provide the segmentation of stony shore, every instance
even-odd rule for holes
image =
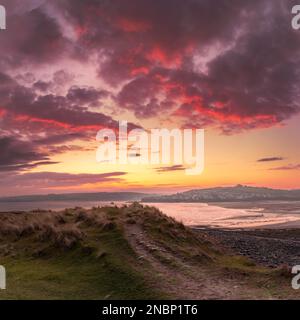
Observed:
[[[223,246],[230,249],[234,253],[249,257],[250,259],[259,264],[270,267],[287,266],[291,267],[296,265],[300,265],[300,229],[268,229],[246,230],[236,230],[204,228],[200,227],[195,229],[205,233],[211,238]]]

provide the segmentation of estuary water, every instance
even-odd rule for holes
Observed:
[[[263,227],[300,227],[300,201],[288,202],[281,202],[258,202],[252,203],[242,202],[209,204],[201,203],[147,203],[147,205],[154,206],[161,210],[165,214],[172,217],[188,226],[198,226],[222,228],[240,228]],[[58,211],[67,208],[79,207],[88,208],[95,206],[103,206],[111,204],[111,202],[95,201],[91,202],[85,201],[56,201],[46,202],[0,202],[0,212],[21,211],[28,211],[37,209]],[[114,202],[114,204],[120,206],[126,202]]]

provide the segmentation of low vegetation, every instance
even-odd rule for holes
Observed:
[[[215,243],[213,239],[189,229],[152,207],[135,203],[119,208],[113,205],[106,207],[98,207],[87,210],[81,208],[67,209],[61,212],[42,211],[6,213],[0,214],[0,264],[7,268],[7,290],[0,291],[0,299],[162,299],[175,298],[186,299],[287,298],[297,298],[295,291],[290,288],[290,279],[284,270],[272,270],[260,267],[245,258],[232,255]]]

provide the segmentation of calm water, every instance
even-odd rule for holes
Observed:
[[[251,203],[248,207],[245,203],[236,203],[232,204],[233,208],[227,207],[231,204],[219,204],[215,205],[198,203],[159,203],[151,204],[157,207],[166,214],[173,217],[177,220],[182,222],[186,225],[199,226],[222,227],[227,228],[237,228],[260,227],[282,224],[283,227],[300,227],[300,212],[299,210],[300,202],[290,203],[280,203],[276,204],[267,202],[269,203],[256,203],[256,207]],[[284,212],[282,209],[282,204],[287,208]]]
[[[157,203],[147,204],[156,207],[166,214],[187,225],[192,225],[216,227],[235,228],[266,226],[281,224],[287,227],[295,226],[300,227],[300,201],[298,202],[269,202],[250,204],[252,203],[245,203],[219,204],[215,205],[199,203]],[[94,206],[102,206],[110,204],[110,202],[77,202],[75,201],[65,202],[52,201],[54,202],[27,202],[5,203],[0,203],[0,212],[15,211],[28,211],[36,209],[55,210],[61,210],[67,208],[76,207],[90,208]],[[121,205],[125,202],[113,202],[117,205]]]

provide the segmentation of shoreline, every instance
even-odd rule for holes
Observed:
[[[280,223],[278,223],[262,224],[253,226],[245,227],[222,227],[207,225],[194,225],[188,226],[194,229],[201,229],[203,228],[221,230],[236,231],[240,230],[243,231],[264,230],[276,230],[280,229],[287,230],[296,229],[300,229],[300,219],[298,220]]]
[[[223,247],[230,250],[234,254],[241,255],[249,258],[256,263],[260,265],[272,268],[275,268],[284,266],[290,268],[296,265],[300,265],[300,228],[267,228],[235,229],[211,228],[202,226],[192,227],[195,232],[200,232],[205,234],[211,239]]]
[[[192,203],[142,203],[140,204],[154,206],[167,215],[188,226],[195,226],[204,225],[208,227],[240,229],[241,228],[253,229],[264,228],[300,228],[300,201],[295,203],[277,202],[262,202],[250,203],[246,202],[242,203],[198,203],[200,204]],[[112,205],[128,205],[128,202],[109,202],[105,201],[91,202],[54,202],[32,203],[22,203],[3,205],[0,204],[0,211],[3,212],[17,211],[17,212],[37,210],[46,211],[61,211],[67,208],[81,207],[87,209],[94,207]]]

